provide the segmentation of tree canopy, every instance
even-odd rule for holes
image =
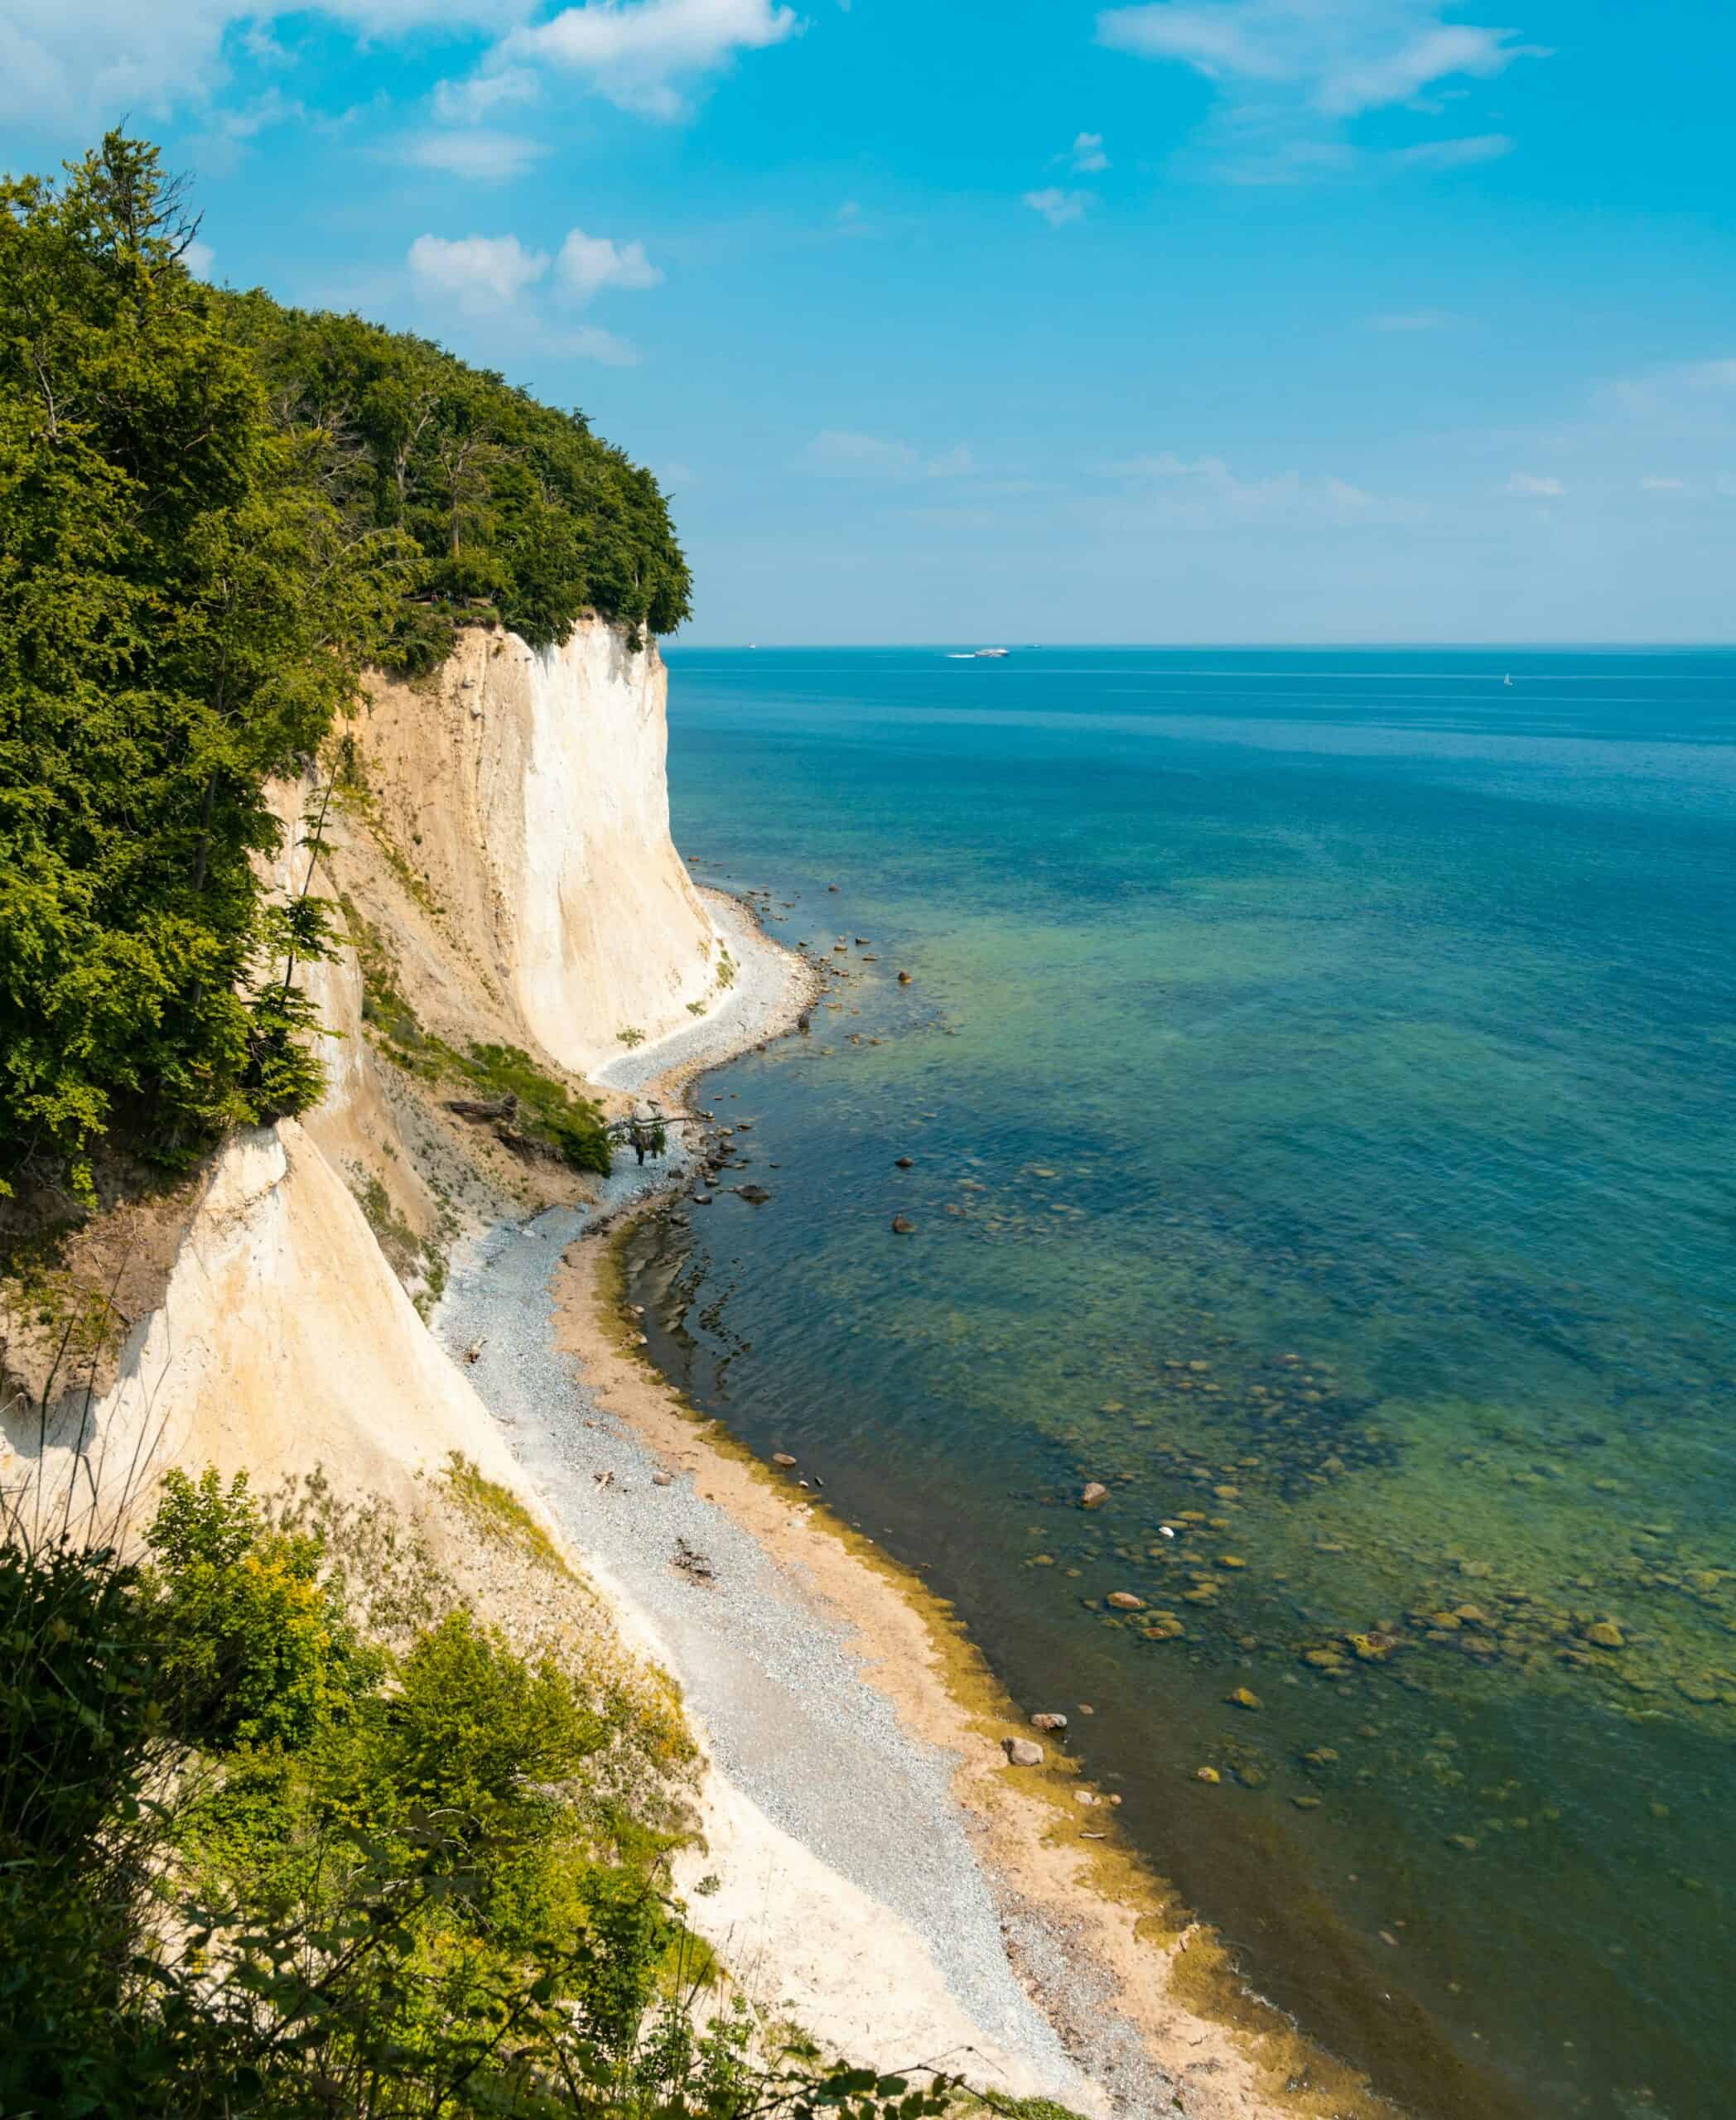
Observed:
[[[281,841],[265,784],[316,755],[371,662],[417,671],[438,664],[462,622],[504,623],[541,648],[563,640],[586,610],[661,632],[686,616],[688,576],[654,479],[592,435],[581,415],[555,412],[422,340],[204,287],[184,265],[197,224],[152,147],[114,132],[59,180],[0,180],[0,1191],[27,1168],[59,1173],[89,1196],[93,1148],[105,1136],[172,1167],[234,1126],[305,1109],[321,1084],[292,967],[326,947],[321,901],[273,902],[257,865]]]

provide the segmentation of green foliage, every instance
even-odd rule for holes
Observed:
[[[266,1530],[242,1473],[225,1490],[215,1471],[207,1470],[196,1484],[173,1469],[164,1477],[162,1503],[147,1537],[157,1562],[145,1584],[159,1602],[160,1668],[166,1685],[165,1704],[181,1736],[200,1743],[306,1745],[324,1725],[345,1713],[378,1677],[379,1660],[364,1647],[348,1620],[340,1584],[321,1579],[324,1544],[316,1535]]]
[[[659,1838],[629,1829],[604,1762],[610,1715],[574,1674],[545,1655],[524,1656],[463,1610],[421,1630],[394,1668],[382,1652],[348,1655],[343,1684],[308,1684],[305,1599],[250,1603],[249,1573],[318,1588],[319,1540],[269,1526],[244,1489],[208,1477],[169,1482],[150,1537],[157,1566],[142,1574],[104,1554],[0,1544],[0,2112],[152,2120],[314,2120],[314,2115],[428,2116],[438,2120],[743,2120],[759,2115],[913,2120],[951,2110],[947,2084],[923,2092],[797,2050],[769,2061],[747,2012],[696,2007],[711,1965],[658,1885]],[[237,1665],[220,1589],[280,1652]],[[324,1587],[320,1657],[355,1633],[340,1581]],[[215,1665],[234,1670],[257,1712],[230,1713],[202,1682]]]
[[[523,1050],[509,1045],[476,1044],[453,1059],[456,1072],[488,1096],[511,1095],[518,1099],[523,1131],[547,1140],[557,1148],[570,1167],[607,1176],[612,1166],[605,1125],[599,1106],[573,1094],[539,1069]]]
[[[346,316],[286,310],[260,292],[223,296],[229,330],[251,353],[282,418],[318,437],[322,478],[354,533],[394,528],[413,539],[419,557],[412,595],[396,613],[387,658],[411,676],[432,671],[446,657],[457,625],[480,616],[504,624],[538,648],[564,641],[581,613],[594,610],[639,633],[673,631],[688,614],[689,576],[654,478],[592,434],[583,414],[543,407],[492,373],[473,369],[431,343]]]
[[[354,534],[314,480],[303,437],[275,419],[250,358],[228,335],[219,304],[180,264],[192,229],[152,148],[113,132],[56,187],[33,177],[0,182],[0,1184],[33,1154],[55,1158],[86,1192],[92,1144],[117,1125],[152,1158],[176,1163],[229,1126],[301,1108],[320,1085],[302,1010],[278,966],[324,947],[316,909],[267,914],[253,864],[279,842],[263,783],[319,746],[396,601],[396,537]]]

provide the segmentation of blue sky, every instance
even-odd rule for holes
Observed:
[[[591,419],[664,478],[698,578],[693,641],[1705,641],[1736,638],[1736,234],[1729,135],[1736,12],[1710,0],[1165,0],[1105,7],[1062,0],[340,0],[286,12],[241,0],[0,0],[0,110],[12,166],[47,166],[125,113],[198,181],[213,277],[417,328]]]

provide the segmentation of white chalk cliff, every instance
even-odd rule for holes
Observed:
[[[570,1070],[586,1075],[621,1051],[623,1030],[654,1038],[684,1023],[715,987],[721,940],[671,841],[666,778],[666,671],[653,643],[634,651],[617,626],[584,619],[563,648],[536,652],[514,635],[470,631],[431,686],[376,682],[355,736],[392,834],[423,877],[450,929],[497,987],[504,1013],[529,1043]]]

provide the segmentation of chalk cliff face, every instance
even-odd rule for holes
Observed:
[[[427,1029],[454,1046],[510,1043],[580,1077],[622,1052],[623,1029],[654,1038],[720,1000],[722,940],[669,840],[664,669],[653,645],[634,650],[618,628],[586,620],[563,648],[539,653],[514,635],[472,631],[432,682],[415,687],[377,678],[352,731],[365,797],[328,805],[326,845],[312,888],[342,900],[353,942],[301,976],[326,1029],[327,1096],[315,1112],[234,1139],[159,1217],[157,1281],[129,1309],[127,1341],[85,1383],[60,1376],[57,1415],[41,1437],[24,1398],[13,1397],[0,1430],[12,1449],[41,1453],[51,1489],[74,1478],[76,1458],[105,1491],[148,1485],[167,1465],[244,1467],[263,1482],[324,1467],[342,1481],[413,1505],[413,1481],[458,1449],[511,1486],[522,1482],[466,1377],[433,1343],[405,1288],[425,1300],[436,1287],[445,1248],[468,1223],[572,1195],[573,1173],[515,1164],[488,1133],[445,1111],[451,1086],[407,1077],[370,1044],[361,946]],[[291,893],[307,878],[304,819],[323,805],[318,778],[272,791],[287,836],[270,880]]]
[[[431,687],[376,683],[355,735],[388,828],[422,875],[451,937],[496,987],[501,1012],[524,1042],[576,1072],[588,1073],[621,1050],[623,1030],[654,1038],[683,1023],[715,987],[721,941],[671,842],[666,778],[666,672],[653,643],[634,652],[618,627],[587,619],[561,648],[535,652],[515,636],[470,632]]]

